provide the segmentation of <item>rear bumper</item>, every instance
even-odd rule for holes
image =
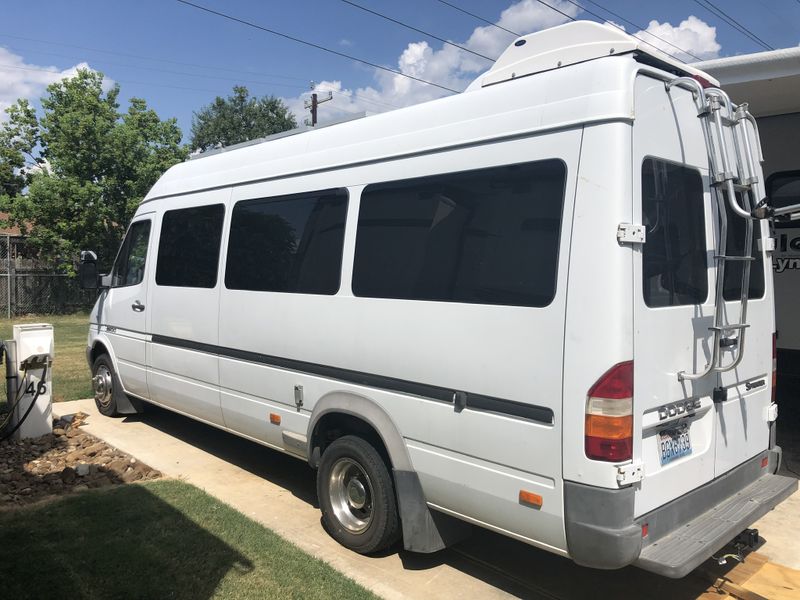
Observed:
[[[780,458],[780,449],[776,448],[763,453],[707,484],[639,518],[633,519],[634,488],[607,490],[565,482],[565,509],[568,550],[574,561],[588,567],[611,569],[633,564],[641,568],[669,577],[677,578],[685,576],[737,535],[795,491],[798,485],[795,479],[774,475]],[[642,527],[647,524],[648,536],[642,539]],[[768,460],[767,468],[760,465],[765,456]]]

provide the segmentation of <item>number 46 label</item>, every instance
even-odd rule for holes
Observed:
[[[26,388],[25,393],[29,395],[33,395],[37,393],[40,395],[46,394],[47,390],[46,386],[44,382],[40,381],[37,386],[34,386],[34,382],[31,381]]]

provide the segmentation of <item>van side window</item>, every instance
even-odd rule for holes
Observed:
[[[748,297],[752,299],[763,298],[765,289],[763,257],[757,246],[760,238],[760,221],[754,221],[752,243],[752,252],[748,253],[756,259],[751,262],[749,289]],[[727,241],[726,254],[730,256],[743,255],[746,235],[746,220],[733,213],[729,204],[724,202],[727,216]],[[725,301],[737,301],[741,299],[743,261],[728,261],[725,266],[723,296]],[[737,201],[742,205],[742,199],[737,193]]]
[[[348,198],[347,189],[339,189],[241,201],[236,203],[233,209],[225,275],[225,284],[228,289],[334,295],[339,289]]]
[[[567,168],[561,160],[548,160],[368,185],[362,193],[358,222],[352,286],[355,296],[535,307],[547,306],[555,296],[560,234]]]
[[[163,216],[159,244],[156,274],[156,284],[162,286],[212,288],[216,286],[220,248],[224,215],[224,204],[211,205],[166,211]]]
[[[704,303],[708,295],[707,258],[703,187],[700,171],[680,165],[652,158],[645,158],[642,167],[642,209],[646,234],[646,243],[642,246],[643,280],[644,302],[651,308],[659,307],[698,304]]]
[[[143,281],[151,224],[149,219],[132,223],[123,242],[112,272],[112,287],[120,287],[136,285]]]

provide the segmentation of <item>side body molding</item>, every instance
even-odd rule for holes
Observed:
[[[405,549],[422,553],[436,552],[466,537],[470,531],[470,527],[461,521],[430,509],[427,505],[418,475],[414,470],[404,441],[392,419],[380,406],[368,398],[355,394],[340,392],[333,392],[322,397],[316,404],[312,413],[308,429],[308,459],[311,466],[317,468],[320,459],[319,448],[315,448],[314,432],[323,415],[334,413],[351,415],[369,424],[381,438],[388,453],[393,471],[396,493]]]

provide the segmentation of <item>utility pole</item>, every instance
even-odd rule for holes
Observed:
[[[306,125],[316,126],[317,122],[318,109],[318,105],[333,99],[333,92],[329,90],[327,97],[320,99],[318,96],[317,92],[314,91],[316,86],[315,82],[311,81],[310,89],[312,90],[311,98],[310,100],[306,100],[304,104],[306,109],[310,109],[311,116],[310,123],[308,119],[305,120]]]

